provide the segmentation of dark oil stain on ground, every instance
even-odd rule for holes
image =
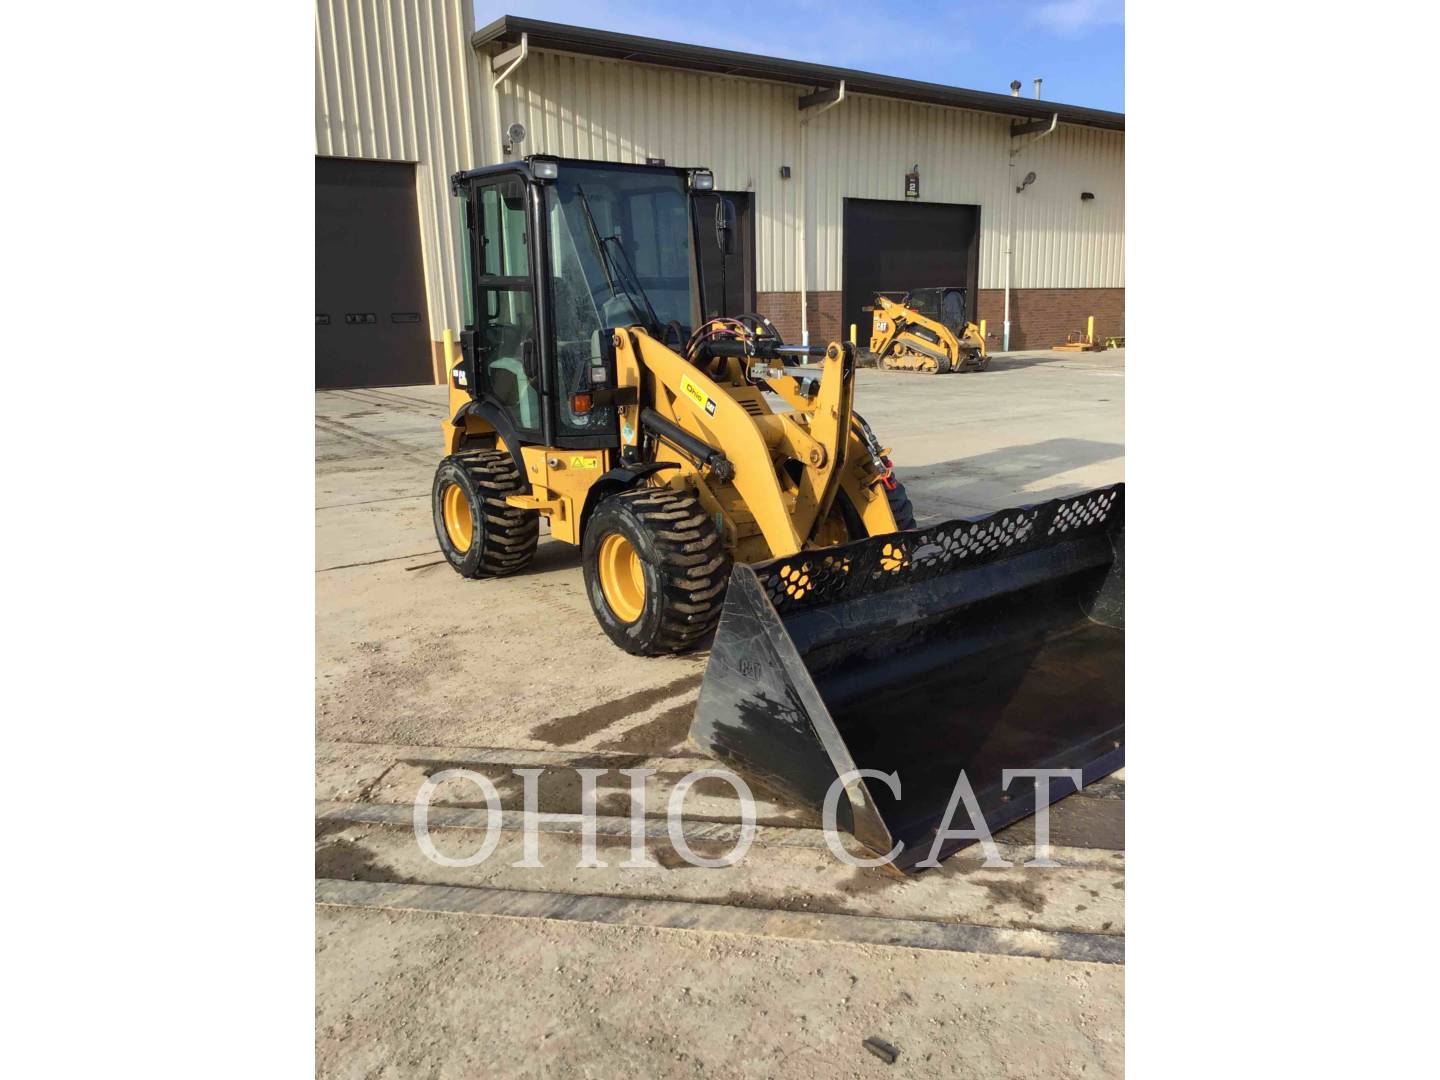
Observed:
[[[373,853],[361,842],[343,837],[317,847],[315,855],[315,875],[317,879],[323,878],[355,881],[392,882],[403,881],[392,868],[376,859]]]
[[[1014,903],[1033,913],[1040,913],[1045,909],[1047,901],[1033,880],[1008,878],[981,880],[975,882],[986,888],[997,903]]]
[[[589,737],[622,720],[676,695],[698,688],[703,680],[703,673],[696,673],[673,681],[663,686],[635,693],[582,710],[577,713],[543,722],[530,731],[531,738],[555,747],[563,747]]]
[[[861,896],[888,892],[895,888],[906,884],[907,879],[878,867],[871,868],[857,867],[850,878],[838,885],[838,891],[850,896]]]
[[[690,862],[674,848],[668,840],[662,842],[651,850],[650,855],[666,870],[692,869],[709,869]],[[696,857],[713,860],[725,857],[733,850],[735,845],[725,842],[716,842],[693,840],[687,842],[691,851]]]

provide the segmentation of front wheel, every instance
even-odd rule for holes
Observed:
[[[601,627],[616,644],[632,654],[650,656],[683,651],[696,645],[718,622],[732,564],[712,520],[693,494],[648,487],[618,493],[603,500],[590,516],[583,539],[583,570],[587,594]]]
[[[893,480],[895,487],[886,489],[887,501],[899,530],[910,530],[918,527],[913,508],[903,483],[898,480]],[[863,520],[844,491],[837,494],[836,503],[849,541],[864,539],[867,535]]]
[[[914,529],[918,527],[915,516],[913,506],[908,496],[903,483],[898,480],[893,480],[895,486],[886,490],[887,499],[898,528],[902,530]]]

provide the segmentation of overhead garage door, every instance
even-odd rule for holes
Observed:
[[[707,317],[718,315],[736,316],[756,310],[753,192],[717,192],[710,194],[695,194],[694,199],[699,235],[699,251],[705,298],[703,314]],[[734,253],[722,259],[715,226],[716,205],[721,197],[728,198],[735,209]]]
[[[975,205],[924,203],[846,198],[845,202],[842,268],[842,309],[844,329],[855,323],[862,342],[868,339],[871,318],[862,308],[870,305],[876,292],[904,291],[931,286],[964,287],[967,291],[968,318],[976,319],[979,245],[979,207]]]
[[[316,158],[316,388],[421,384],[433,382],[431,354],[413,164],[346,159]]]

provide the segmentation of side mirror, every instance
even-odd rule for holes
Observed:
[[[736,210],[732,201],[724,196],[717,196],[714,217],[716,244],[723,256],[734,255],[735,246]]]

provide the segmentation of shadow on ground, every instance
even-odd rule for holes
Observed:
[[[924,513],[927,505],[958,503],[982,508],[1029,504],[1085,491],[1097,484],[1085,482],[1064,482],[1037,489],[1034,485],[1058,474],[1121,458],[1125,455],[1123,444],[1080,439],[1049,439],[1028,445],[1007,447],[970,457],[960,458],[899,472],[922,518],[936,516]],[[1020,486],[1026,489],[1020,496],[1013,493]]]

